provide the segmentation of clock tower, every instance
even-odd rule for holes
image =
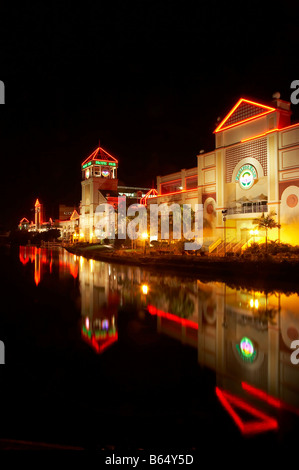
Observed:
[[[80,221],[80,238],[90,242],[94,238],[95,222],[95,212],[98,205],[104,201],[103,193],[113,195],[113,193],[117,193],[118,185],[117,173],[118,165],[118,160],[105,150],[99,145],[89,157],[81,163],[82,179],[81,185],[82,191]]]

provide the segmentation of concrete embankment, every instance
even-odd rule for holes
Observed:
[[[137,266],[147,270],[152,270],[185,277],[196,277],[204,281],[219,281],[225,282],[231,285],[255,289],[266,290],[277,290],[287,292],[299,292],[299,260],[294,260],[256,259],[213,257],[189,255],[183,255],[161,254],[163,255],[151,254],[143,255],[139,253],[132,253],[120,252],[109,249],[94,249],[90,247],[83,246],[83,247],[70,246],[65,248],[71,253],[90,259],[125,265]]]

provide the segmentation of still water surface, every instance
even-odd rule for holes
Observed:
[[[296,292],[260,292],[233,287],[220,282],[210,282],[145,270],[140,268],[106,263],[77,257],[62,249],[49,250],[33,247],[21,247],[17,249],[2,249],[1,256],[2,305],[0,323],[0,340],[5,342],[6,364],[0,368],[1,386],[0,394],[3,412],[0,437],[69,444],[98,449],[107,446],[143,448],[187,448],[203,452],[216,443],[249,447],[261,445],[291,446],[299,439],[299,366],[291,363],[291,342],[299,337],[299,299]]]

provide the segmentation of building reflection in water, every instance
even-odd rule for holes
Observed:
[[[299,338],[299,298],[296,293],[262,292],[233,288],[219,282],[204,283],[198,280],[188,279],[143,271],[136,267],[114,265],[103,262],[89,260],[70,254],[65,251],[59,251],[59,271],[75,277],[79,276],[81,296],[82,336],[97,353],[101,353],[114,345],[118,338],[117,320],[119,308],[126,305],[132,305],[138,309],[143,308],[156,319],[157,332],[171,337],[197,350],[199,366],[211,368],[216,374],[216,395],[236,422],[242,432],[258,432],[277,427],[277,421],[273,418],[274,410],[284,408],[298,414],[299,404],[299,365],[292,364],[290,358],[293,351],[291,345],[292,341]],[[53,255],[43,253],[42,249],[20,250],[20,260],[24,265],[30,260],[35,263],[35,283],[39,283],[44,264],[53,262]],[[238,422],[233,409],[241,408],[255,417],[256,425],[248,426]],[[255,405],[250,404],[255,400]]]
[[[78,268],[78,264],[72,255],[59,248],[50,249],[33,246],[19,246],[19,261],[25,266],[29,261],[34,264],[34,281],[37,286],[39,285],[44,274],[47,273],[52,274],[53,266],[55,265],[59,266],[59,275],[61,276],[71,274],[75,278],[77,278],[79,269]]]
[[[283,408],[297,412],[299,408],[299,368],[290,361],[292,340],[299,337],[299,299],[297,294],[285,294],[276,292],[266,293],[229,287],[223,283],[217,282],[204,283],[198,280],[183,280],[179,277],[158,275],[127,266],[110,265],[102,262],[91,262],[82,258],[80,262],[80,281],[82,302],[83,334],[98,353],[117,339],[117,313],[120,306],[131,304],[138,308],[145,307],[149,314],[156,317],[157,332],[171,337],[197,350],[199,365],[215,370],[217,382],[216,392],[220,400],[245,435],[278,428],[278,423],[275,417],[275,410]],[[249,422],[243,421],[238,414],[240,410],[252,416]],[[259,404],[251,404],[258,399]]]
[[[117,319],[118,307],[120,303],[120,296],[115,275],[111,275],[111,268],[108,264],[85,259],[82,257],[79,258],[80,274],[81,306],[82,318],[82,338],[89,343],[97,353],[101,353],[117,341],[118,337],[117,326]]]

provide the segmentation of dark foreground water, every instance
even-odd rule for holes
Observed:
[[[1,248],[1,289],[0,338],[5,344],[5,364],[0,367],[1,428],[0,438],[57,443],[92,449],[188,449],[192,452],[210,452],[222,445],[232,454],[242,449],[250,454],[253,449],[267,450],[287,446],[295,451],[299,437],[299,366],[291,362],[291,343],[299,337],[299,297],[293,292],[258,292],[230,287],[222,283],[204,283],[199,280],[150,272],[134,267],[116,265],[79,258],[61,249],[51,250],[21,247],[12,249]]]

